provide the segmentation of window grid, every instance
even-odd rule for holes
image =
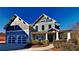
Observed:
[[[14,44],[12,43],[24,44],[26,43],[26,39],[27,39],[26,35],[17,35],[16,37],[14,35],[8,36],[8,43]],[[15,41],[15,39],[16,39],[16,40]]]

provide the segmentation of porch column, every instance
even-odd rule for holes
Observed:
[[[56,35],[56,40],[59,40],[59,35],[57,30]]]
[[[46,40],[48,40],[48,36],[46,32]]]
[[[69,31],[67,34],[67,40],[68,42],[70,38],[71,40],[71,36]]]

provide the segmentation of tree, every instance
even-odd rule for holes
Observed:
[[[79,22],[78,22],[72,26],[72,39],[77,40],[79,44]]]

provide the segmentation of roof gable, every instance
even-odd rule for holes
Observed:
[[[7,24],[5,25],[4,29],[5,29],[9,26],[19,25],[21,24],[19,23],[24,24],[29,26],[29,24],[25,22],[25,21],[15,14]]]
[[[49,22],[54,21],[55,22],[57,21],[44,14],[43,14],[34,22],[33,27],[36,23],[41,22]]]
[[[29,24],[27,23],[22,19],[18,16],[16,15],[14,15],[9,23],[4,27],[5,29],[9,26],[14,26],[18,25],[23,31],[29,35]]]
[[[11,19],[4,27],[5,30],[8,26],[10,26],[11,23],[15,20],[17,16],[15,14]]]
[[[30,25],[18,16],[16,14],[16,18],[14,20],[10,25],[10,26],[17,25],[21,25],[19,24],[23,25],[23,24],[27,26],[28,26]]]

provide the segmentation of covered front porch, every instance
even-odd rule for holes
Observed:
[[[54,42],[52,41],[63,39],[67,39],[68,42],[70,38],[71,40],[71,30],[59,30],[61,31],[56,31],[44,32],[33,32],[31,33],[32,39],[33,40],[49,40],[49,42]]]

